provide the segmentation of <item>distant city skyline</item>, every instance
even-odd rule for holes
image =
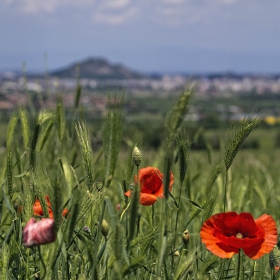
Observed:
[[[280,1],[268,0],[152,0],[81,0],[77,1],[71,0],[0,0],[0,70],[21,70],[22,62],[26,62],[27,71],[44,71],[44,54],[47,54],[48,70],[55,70],[65,67],[74,62],[84,60],[89,57],[102,57],[113,63],[120,63],[134,70],[146,73],[202,73],[231,71],[239,73],[280,73]]]

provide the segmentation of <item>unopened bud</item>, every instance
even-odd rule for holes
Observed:
[[[185,246],[187,246],[189,242],[190,237],[188,229],[187,229],[183,232],[182,236],[182,240]]]
[[[109,226],[106,220],[104,220],[103,218],[102,223],[101,231],[104,237],[107,237],[109,232]]]
[[[180,252],[177,250],[172,254],[175,256],[180,256]]]
[[[121,204],[120,203],[116,205],[116,210],[118,213],[121,209]]]
[[[89,227],[88,226],[84,226],[83,229],[84,232],[88,234],[92,233],[91,232]]]
[[[134,164],[138,167],[140,166],[142,158],[142,154],[140,150],[139,150],[137,146],[135,146],[132,153],[132,158],[134,162]]]

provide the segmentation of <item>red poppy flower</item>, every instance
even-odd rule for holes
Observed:
[[[235,212],[228,212],[214,215],[204,222],[200,234],[203,243],[205,244],[206,248],[214,254],[221,258],[231,258],[234,254],[238,253],[241,248],[246,255],[252,259],[258,259],[267,253],[269,253],[277,242],[277,233],[276,224],[272,217],[266,214],[264,214],[255,221],[250,213],[244,213],[238,214]]]
[[[157,200],[158,197],[163,198],[164,196],[163,174],[160,171],[160,170],[154,167],[147,167],[139,170],[138,177],[139,175],[140,191],[140,204],[148,206],[154,204]],[[172,186],[174,182],[174,177],[172,172],[170,170],[170,174],[169,191],[171,191],[172,190]],[[130,190],[125,193],[126,196],[130,197],[132,192]],[[137,175],[135,175],[134,180],[136,184],[137,182]]]
[[[36,200],[33,206],[33,214],[37,216],[42,216],[44,215],[42,207],[39,199],[36,199]],[[51,208],[51,205],[50,201],[49,196],[45,196],[45,197],[47,204],[48,211],[49,215],[49,218],[53,219],[53,212]],[[62,213],[62,216],[65,217],[67,215],[68,211],[67,209],[64,209]]]
[[[31,218],[26,225],[23,231],[23,240],[24,246],[29,247],[36,245],[40,245],[50,243],[54,241],[55,241],[56,237],[55,226],[54,220],[49,218],[36,222],[36,218]]]

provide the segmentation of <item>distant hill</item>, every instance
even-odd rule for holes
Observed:
[[[103,79],[137,79],[145,77],[141,74],[126,67],[121,64],[112,64],[105,59],[101,58],[90,58],[83,61],[74,63],[68,67],[56,71],[52,71],[49,75],[54,76],[61,78],[76,78],[77,72],[77,65],[79,65],[79,72],[80,78]]]

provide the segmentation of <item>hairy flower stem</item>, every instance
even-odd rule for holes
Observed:
[[[38,246],[39,260],[40,258],[42,266],[44,271],[44,272],[41,276],[41,270],[40,273],[40,279],[44,280],[43,279],[45,278],[46,274],[46,267],[42,256],[40,246]]]
[[[241,260],[241,249],[239,249],[238,258],[237,273],[236,280],[239,280],[240,278],[240,274]]]
[[[181,194],[183,185],[183,183],[182,185],[183,181],[181,181],[179,194],[178,203],[178,207],[176,215],[175,226],[175,235],[174,239],[173,248],[175,251],[176,240],[176,236],[178,224],[179,213],[180,207]],[[172,255],[172,269],[174,265],[174,259]]]
[[[180,205],[181,195],[183,184],[182,186],[182,181],[181,181],[179,194],[178,203],[178,207],[176,215],[175,228],[175,234],[177,231],[178,221],[179,213]],[[174,243],[175,245],[175,242]]]
[[[225,213],[226,211],[227,198],[228,184],[228,170],[226,170],[225,180],[224,193],[224,207],[223,209]]]
[[[102,221],[104,217],[105,213],[106,204],[106,200],[104,200],[101,213],[100,220],[97,233],[96,240],[96,244],[100,244],[101,233],[102,227]],[[96,249],[94,252],[92,267],[92,271],[93,271],[92,275],[93,279],[96,273],[97,265],[98,258],[97,257],[97,255],[98,253]]]
[[[141,215],[139,211],[139,207],[138,205],[137,218],[137,226],[136,224],[137,228],[136,234],[137,236],[140,232],[140,223]],[[139,174],[138,176],[139,170],[139,165],[137,165],[137,189],[139,189]]]
[[[258,266],[258,262],[254,261],[252,270],[253,274],[253,280],[257,280],[257,279],[259,276],[257,272],[259,268]],[[273,279],[275,279],[274,275],[274,271],[272,267],[271,272],[272,272],[271,276],[271,279],[275,280]]]
[[[129,252],[130,244],[132,239],[133,239],[135,229],[135,225],[136,227],[138,222],[138,218],[139,198],[140,189],[139,178],[139,166],[137,166],[137,179],[135,188],[132,196],[131,207],[130,217],[129,224],[129,237],[127,241],[127,247],[126,245],[127,252]]]

